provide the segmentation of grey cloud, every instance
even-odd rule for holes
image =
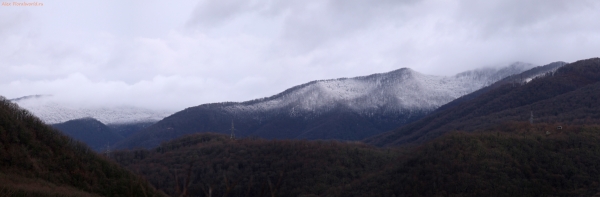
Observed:
[[[79,100],[91,100],[98,104],[111,100],[109,104],[129,104],[160,108],[178,109],[209,102],[242,101],[275,94],[292,86],[313,80],[364,75],[408,67],[426,74],[448,75],[484,66],[496,66],[521,61],[540,65],[555,61],[573,61],[596,56],[600,42],[599,4],[594,1],[564,1],[468,0],[446,1],[424,0],[405,1],[389,0],[206,0],[198,2],[168,3],[150,1],[143,5],[128,4],[122,6],[117,2],[94,1],[92,5],[78,3],[76,12],[66,7],[46,7],[38,12],[0,14],[0,29],[0,34],[9,35],[0,37],[0,69],[0,94],[11,98],[32,94],[52,94],[64,99]],[[101,18],[105,11],[118,10],[109,20]],[[123,17],[127,18],[125,23],[118,21]],[[7,56],[17,51],[18,55]],[[60,2],[46,2],[56,5]]]
[[[5,35],[9,33],[14,33],[19,30],[19,28],[23,26],[23,25],[31,20],[31,16],[29,12],[25,11],[9,11],[1,13],[0,14],[0,35]],[[2,9],[6,9],[8,8],[4,8]],[[2,40],[1,38],[0,41]]]
[[[584,12],[590,10],[597,10],[597,4],[593,1],[586,1],[540,0],[525,1],[515,0],[495,0],[489,1],[467,0],[462,0],[457,11],[458,19],[466,23],[465,25],[469,25],[479,32],[483,36],[492,36],[498,34],[512,34],[519,32],[527,31],[541,26],[556,25],[563,18],[569,18],[575,15],[579,12]]]
[[[194,10],[190,19],[188,20],[187,25],[193,27],[209,27],[221,24],[238,16],[245,13],[250,12],[258,6],[260,6],[256,1],[248,0],[225,0],[221,1],[209,0],[200,1]]]
[[[285,22],[281,39],[283,45],[291,45],[301,53],[303,53],[314,49],[320,45],[333,41],[345,39],[349,35],[379,28],[382,22],[387,23],[400,23],[408,17],[404,12],[405,7],[413,4],[417,1],[372,1],[352,0],[348,1],[334,0],[328,1],[315,1],[295,7],[289,15],[285,18]]]
[[[355,32],[368,29],[382,20],[401,21],[407,17],[401,9],[420,1],[414,0],[395,1],[391,0],[377,0],[373,1],[357,0],[317,0],[295,1],[280,1],[276,0],[266,1],[230,0],[226,1],[206,0],[198,4],[187,23],[188,27],[205,29],[224,25],[237,18],[243,18],[249,15],[256,15],[266,20],[270,20],[274,18],[282,20],[280,40],[281,45],[277,46],[286,48],[293,47],[299,49],[301,53],[309,51],[321,44],[344,37]],[[258,24],[242,24],[246,25],[260,25]]]

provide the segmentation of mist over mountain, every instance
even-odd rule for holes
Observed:
[[[500,82],[491,89],[477,95],[465,96],[474,98],[467,101],[452,104],[444,109],[435,112],[422,119],[394,130],[366,140],[366,142],[380,146],[395,146],[410,143],[421,143],[435,138],[451,131],[482,131],[494,129],[508,122],[531,121],[535,123],[544,123],[562,126],[598,124],[600,120],[600,100],[598,96],[600,89],[600,58],[591,58],[593,59],[582,60],[562,66],[554,71],[534,77],[522,77],[517,75]],[[551,64],[546,67],[555,67],[555,64]],[[544,67],[536,69],[544,70]]]
[[[11,101],[28,110],[48,124],[55,124],[77,119],[91,117],[105,124],[124,124],[146,122],[155,122],[171,114],[173,112],[147,109],[129,106],[83,106],[73,103],[68,103],[54,99],[52,95],[34,95],[11,99]]]
[[[491,84],[503,78],[534,67],[534,65],[518,62],[500,69],[487,68],[464,72],[453,76],[435,76],[422,74],[408,68],[399,69],[391,72],[359,77],[315,81],[293,87],[279,94],[270,97],[239,103],[230,102],[207,104],[188,108],[172,115],[128,138],[118,144],[118,148],[153,147],[164,141],[186,134],[201,132],[229,133],[233,122],[236,137],[255,136],[272,139],[325,139],[358,140],[390,130],[420,118],[439,107],[459,97]]]

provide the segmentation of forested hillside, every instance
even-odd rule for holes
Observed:
[[[0,98],[0,196],[165,196],[157,191],[145,180],[113,162],[97,154],[84,144],[64,135],[47,125],[27,111],[20,108],[3,97]]]
[[[112,158],[127,168],[144,176],[157,188],[172,196],[211,196],[248,196],[322,196],[332,188],[350,183],[393,163],[393,159],[399,155],[398,150],[373,148],[360,143],[344,143],[332,141],[276,140],[252,139],[231,140],[228,136],[217,134],[195,134],[171,141],[151,150],[119,151],[112,153]]]
[[[388,149],[376,148],[358,143],[345,143],[330,141],[267,140],[257,139],[233,140],[224,135],[214,134],[197,134],[176,139],[151,150],[120,151],[113,153],[113,159],[148,179],[154,186],[172,196],[373,196],[590,196],[599,192],[600,184],[600,126],[570,126],[557,129],[557,125],[541,123],[532,125],[528,122],[512,122],[498,125],[491,130],[471,132],[456,131],[444,135],[439,138],[417,146]]]
[[[597,124],[600,120],[600,69],[600,58],[579,61],[566,65],[551,73],[528,82],[503,84],[470,100],[431,114],[422,119],[394,130],[366,140],[366,142],[380,146],[395,146],[410,143],[421,143],[435,138],[447,132],[458,130],[466,131],[487,130],[499,124],[512,121],[529,121],[533,113],[533,122],[556,123],[567,125],[574,125]]]
[[[600,195],[600,151],[600,126],[575,126],[556,130],[556,125],[543,123],[531,125],[527,122],[498,125],[494,130],[485,132],[454,132],[417,147],[410,153],[398,158],[393,166],[351,184],[339,188],[330,193],[340,196],[506,196],[595,196]]]

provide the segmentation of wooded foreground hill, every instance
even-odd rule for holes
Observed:
[[[414,148],[412,152],[397,159],[394,165],[339,189],[339,196],[506,196],[600,196],[600,126],[570,126],[555,132],[556,125],[543,123],[531,125],[527,122],[501,124],[492,130],[484,132],[453,132]],[[548,136],[545,131],[552,131]]]
[[[113,162],[97,154],[86,145],[62,134],[58,131],[44,124],[40,120],[3,97],[0,97],[0,196],[165,196],[162,192],[157,191],[145,180]]]
[[[419,146],[388,149],[377,148],[358,143],[345,143],[330,141],[302,141],[253,139],[231,140],[228,136],[215,134],[196,134],[171,141],[151,150],[119,151],[111,155],[114,159],[131,170],[141,174],[157,188],[172,196],[590,196],[599,192],[600,182],[600,126],[567,126],[556,132],[556,125],[543,123],[531,125],[527,122],[514,122],[499,125],[486,132],[453,132]]]
[[[112,153],[111,157],[124,166],[144,176],[157,188],[172,196],[298,196],[325,195],[331,188],[348,184],[392,163],[393,159],[399,154],[397,150],[375,148],[359,143],[344,143],[332,141],[278,140],[251,139],[231,140],[229,136],[211,133],[190,135],[169,142],[151,150],[117,151]]]

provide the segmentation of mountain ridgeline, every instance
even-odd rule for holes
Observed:
[[[452,103],[443,109],[435,112],[422,119],[394,130],[365,140],[368,143],[380,146],[395,146],[410,143],[421,143],[435,138],[447,132],[459,130],[464,131],[471,131],[492,129],[503,123],[510,122],[527,121],[547,123],[565,126],[577,125],[596,124],[600,121],[600,67],[600,58],[592,58],[565,65],[551,72],[533,79],[525,79],[516,83],[501,82],[485,92],[474,92],[480,95],[468,95],[464,97],[473,97],[463,102]]]
[[[532,67],[532,64],[516,63],[501,69],[482,69],[460,73],[454,76],[446,77],[424,75],[407,68],[396,70],[391,72],[360,77],[315,81],[294,87],[271,97],[239,103],[234,102],[207,104],[188,108],[164,119],[119,143],[117,148],[154,147],[164,141],[188,134],[202,132],[230,133],[232,121],[235,125],[235,135],[239,137],[253,136],[270,139],[319,139],[360,140],[390,130],[419,119],[439,107],[461,96],[482,88],[508,76],[519,73]]]
[[[145,180],[104,157],[97,154],[84,144],[62,134],[58,131],[47,125],[28,111],[21,108],[3,97],[0,97],[0,196],[166,196],[157,191]]]

